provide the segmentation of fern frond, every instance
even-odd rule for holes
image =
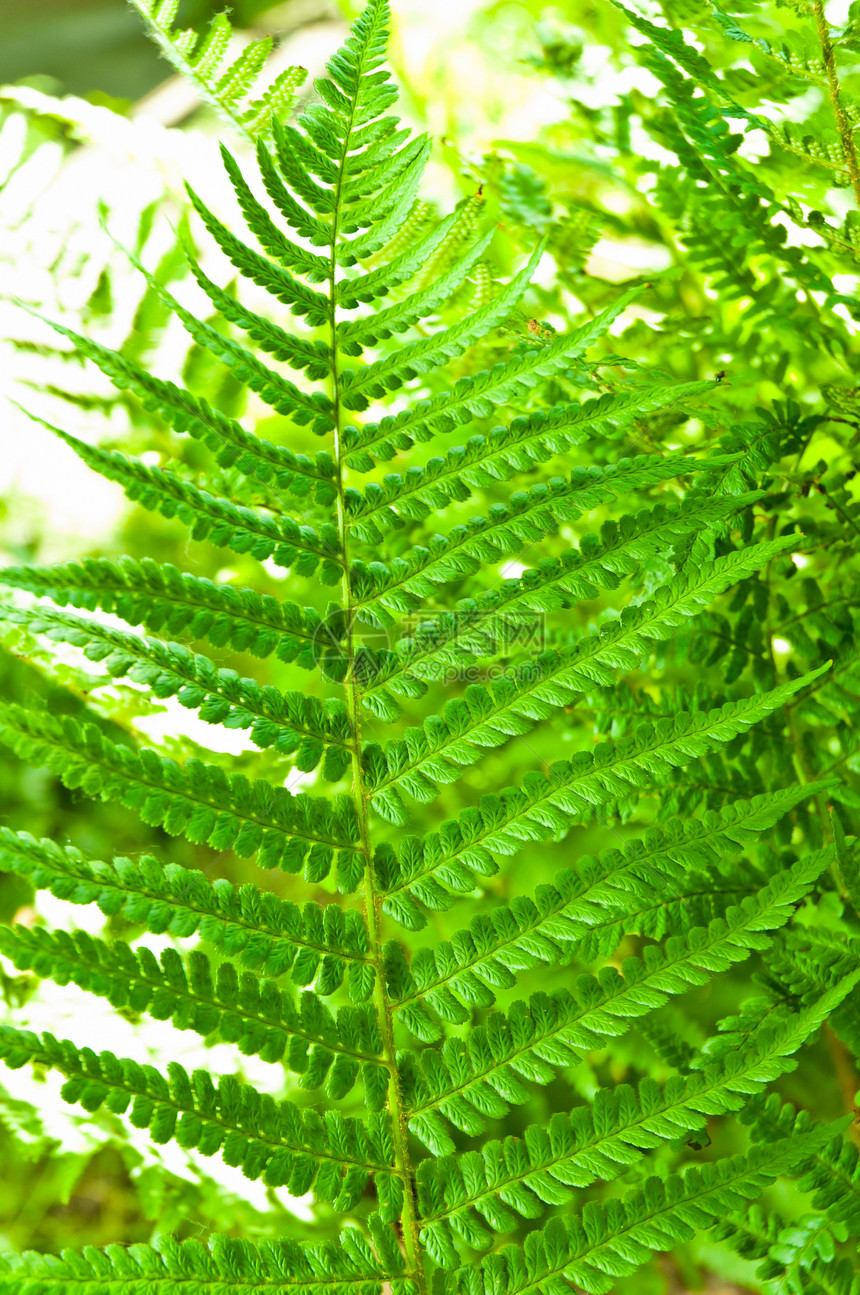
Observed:
[[[553,1117],[548,1127],[528,1125],[522,1137],[488,1142],[481,1151],[422,1161],[419,1173],[424,1242],[433,1258],[448,1268],[456,1265],[455,1237],[464,1239],[473,1247],[484,1250],[493,1242],[493,1234],[512,1231],[519,1225],[518,1215],[530,1219],[538,1218],[547,1206],[568,1205],[574,1198],[573,1190],[590,1186],[596,1180],[612,1181],[641,1158],[643,1152],[705,1127],[709,1118],[740,1110],[748,1099],[779,1075],[796,1068],[795,1053],[860,980],[860,971],[845,979],[798,1017],[769,1031],[762,1029],[747,1050],[730,1054],[721,1065],[705,1065],[699,1073],[671,1079],[663,1090],[654,1080],[644,1080],[636,1090],[628,1085],[599,1089],[590,1105]],[[475,1216],[485,1219],[490,1231]]]
[[[349,799],[331,802],[289,792],[262,779],[250,782],[239,774],[226,775],[219,767],[191,758],[183,766],[144,747],[138,750],[112,741],[96,725],[82,724],[70,717],[33,712],[12,704],[0,707],[0,736],[16,753],[54,771],[67,786],[135,810],[145,823],[162,826],[166,832],[224,851],[232,849],[242,857],[256,856],[259,867],[295,872],[302,870],[309,879],[318,880],[328,875],[336,856],[338,884],[347,889],[355,889],[361,868],[354,809]]]
[[[366,925],[359,913],[330,903],[324,906],[308,900],[302,907],[246,883],[237,890],[225,878],[209,881],[202,872],[171,863],[164,865],[146,854],[136,861],[119,857],[110,862],[88,859],[77,849],[0,827],[0,860],[3,870],[25,877],[35,887],[73,904],[96,904],[106,916],[120,916],[149,932],[187,938],[199,932],[201,938],[245,967],[270,977],[288,976],[300,988],[313,985],[316,994],[330,995],[345,982],[352,1002],[365,1002],[371,993],[375,978]]]
[[[506,1016],[498,1012],[473,1029],[466,1042],[449,1038],[438,1051],[425,1050],[411,1079],[408,1108],[410,1129],[435,1155],[449,1154],[454,1148],[444,1120],[473,1137],[485,1128],[485,1117],[501,1118],[512,1104],[523,1104],[529,1096],[524,1080],[546,1084],[554,1078],[556,1066],[569,1065],[607,1039],[622,1036],[631,1020],[661,1006],[674,994],[681,993],[771,943],[763,932],[780,926],[790,919],[794,903],[805,895],[832,858],[832,849],[816,852],[770,880],[757,894],[728,909],[725,917],[692,931],[688,937],[670,937],[663,949],[650,945],[640,958],[624,959],[621,973],[607,965],[596,977],[582,976],[577,980],[576,993],[534,994],[528,1004],[518,1002]]]
[[[182,644],[142,638],[73,614],[42,606],[23,608],[0,604],[0,619],[26,626],[32,633],[43,633],[50,639],[80,646],[88,660],[103,663],[111,678],[126,676],[135,682],[147,685],[156,698],[176,696],[183,706],[196,710],[205,721],[232,729],[250,729],[250,740],[261,749],[273,748],[281,755],[294,756],[296,769],[309,773],[322,762],[323,776],[334,783],[340,780],[351,758],[349,720],[344,704],[333,698],[324,703],[303,693],[283,692],[271,686],[263,688],[252,679],[240,677],[236,672],[217,667],[208,657],[192,653]]]
[[[212,847],[206,870],[230,850],[288,874],[266,891],[151,858],[101,860],[0,828],[0,871],[12,874],[12,908],[28,885],[112,919],[0,928],[25,1024],[34,977],[105,999],[136,1025],[140,1013],[219,1046],[193,1075],[174,1063],[152,1068],[12,1026],[0,1029],[0,1055],[10,1066],[62,1072],[65,1098],[98,1115],[99,1136],[119,1139],[117,1116],[293,1195],[313,1194],[332,1245],[174,1247],[0,1262],[0,1288],[25,1295],[119,1288],[296,1289],[300,1295],[606,1295],[655,1255],[714,1227],[718,1244],[762,1262],[752,1284],[791,1295],[845,1295],[856,1282],[838,1264],[860,1234],[860,1159],[842,1118],[829,1126],[767,1094],[773,1085],[824,1111],[851,1106],[849,1050],[860,1051],[857,877],[860,675],[853,593],[860,521],[853,467],[860,398],[848,385],[858,307],[843,282],[860,222],[827,227],[822,250],[787,233],[782,218],[814,233],[821,177],[844,178],[818,120],[831,112],[858,200],[860,168],[851,136],[860,108],[838,75],[859,39],[853,17],[837,32],[814,0],[815,40],[751,37],[730,14],[666,0],[665,26],[621,11],[645,40],[632,51],[657,90],[586,110],[591,155],[628,155],[599,182],[625,186],[624,202],[571,196],[567,163],[594,171],[585,155],[511,142],[481,164],[482,184],[441,220],[418,194],[432,145],[400,124],[386,61],[387,0],[369,0],[296,121],[284,121],[286,80],[249,102],[264,44],[225,67],[229,26],[217,18],[206,41],[172,32],[177,0],[136,0],[176,56],[255,140],[256,162],[221,148],[236,222],[189,189],[204,236],[237,271],[235,286],[189,249],[189,298],[173,288],[182,238],[153,273],[149,224],[132,241],[142,330],[176,325],[192,339],[180,383],[151,376],[145,337],[112,350],[59,323],[52,350],[90,361],[156,429],[200,442],[172,472],[60,433],[88,465],[201,540],[263,561],[269,597],[132,559],[0,568],[9,596],[0,613],[33,661],[9,661],[16,703],[0,706],[0,737],[63,785],[112,804],[93,841],[127,808],[160,834]],[[154,698],[173,698],[209,723],[246,731],[269,769],[321,774],[311,793],[240,775],[249,755],[173,759],[137,743],[133,725]],[[824,163],[788,196],[778,155],[739,149],[764,86],[771,106],[790,102],[823,74],[828,95],[787,147]],[[650,285],[637,275],[619,287],[587,256],[600,226],[622,241],[642,238],[673,267]],[[225,1045],[264,1062],[261,1086],[214,1073]],[[323,611],[280,600],[302,575],[338,588]],[[269,442],[236,420],[248,391],[268,410]],[[631,122],[663,148],[642,164],[624,141]],[[247,679],[220,648],[276,659]],[[740,41],[753,69],[710,52],[723,34]],[[355,489],[356,476],[419,445],[399,468]],[[779,1178],[780,1214],[748,1206]],[[435,438],[472,423],[464,444],[437,452]],[[565,39],[544,52],[560,69],[578,58]],[[829,1044],[837,1082],[815,1086]],[[726,1251],[697,1247],[696,1264],[713,1269]],[[807,0],[792,0],[791,30],[808,24]],[[469,903],[462,927],[443,915],[459,898]],[[533,770],[517,765],[538,725]],[[89,302],[105,311],[110,274]],[[161,750],[196,750],[182,733]],[[435,515],[459,505],[444,535]],[[209,547],[195,555],[229,576]],[[444,787],[448,822],[431,808]],[[788,382],[798,390],[755,409]],[[655,310],[632,305],[653,288]]]
[[[278,127],[275,132],[275,152],[278,168],[292,191],[313,211],[324,218],[333,215],[336,203],[332,187],[339,169],[301,133],[289,127]],[[324,180],[324,186],[316,182],[315,175],[321,175]],[[332,232],[330,228],[327,243],[332,244]]]
[[[688,872],[705,867],[721,875],[726,871],[725,857],[739,851],[825,785],[812,784],[754,797],[687,823],[675,821],[619,848],[581,859],[575,870],[562,869],[551,884],[542,884],[531,897],[518,895],[486,917],[476,917],[468,927],[429,948],[418,949],[407,966],[399,945],[391,941],[386,948],[389,989],[397,1016],[425,1043],[440,1037],[440,1030],[426,1009],[450,1023],[464,1024],[472,1008],[492,1006],[496,991],[513,987],[519,974],[542,964],[557,965],[586,946],[591,961],[593,934],[606,918],[674,892]]]
[[[362,1077],[368,1109],[383,1109],[389,1072],[377,1061],[382,1048],[375,1013],[366,1007],[341,1007],[335,1017],[312,991],[303,992],[298,1004],[271,980],[261,980],[251,971],[238,972],[228,959],[213,967],[205,954],[195,949],[184,959],[172,948],[166,948],[158,959],[145,946],[133,950],[120,941],[109,945],[81,930],[51,932],[21,927],[0,928],[0,950],[19,970],[31,970],[62,985],[72,983],[86,991],[107,998],[113,1007],[143,1012],[213,1040],[236,1044],[242,1055],[259,1055],[265,1062],[282,1062],[299,1075],[301,1088],[323,1089],[333,1101],[344,1097]]]
[[[283,69],[261,92],[258,82],[272,49],[272,39],[268,37],[248,43],[231,62],[226,61],[233,39],[233,30],[225,14],[215,16],[205,37],[191,30],[177,32],[172,29],[179,4],[174,0],[131,0],[144,19],[151,34],[172,66],[194,86],[200,98],[228,120],[240,134],[249,139],[266,139],[271,135],[272,119],[281,120],[287,115],[307,74],[301,66]]]
[[[561,839],[573,821],[586,821],[593,807],[628,792],[663,770],[686,764],[720,742],[727,742],[779,708],[826,667],[764,693],[702,713],[680,714],[673,720],[642,727],[634,738],[592,753],[582,752],[569,761],[554,762],[547,774],[535,772],[526,775],[522,787],[488,797],[424,839],[407,838],[396,857],[391,850],[378,850],[376,860],[386,912],[409,927],[415,925],[415,900],[430,909],[450,907],[450,890],[471,891],[476,877],[492,875],[499,869],[495,856],[508,857],[518,852],[526,841]]]
[[[816,1255],[810,1256],[801,1277],[802,1285],[795,1285],[794,1289],[805,1295],[808,1290],[814,1295],[857,1295],[860,1288],[859,1276],[851,1259],[834,1257],[836,1253],[836,1246],[831,1244],[828,1248],[830,1252],[830,1256]],[[782,1241],[780,1249],[784,1248],[786,1243]]]
[[[327,663],[335,678],[343,677],[343,657],[338,645],[343,631],[336,620],[326,620],[324,635],[319,632],[323,620],[316,611],[245,588],[236,588],[178,571],[172,564],[122,557],[115,563],[103,558],[45,566],[0,567],[0,581],[8,585],[91,611],[100,609],[118,616],[129,624],[174,635],[186,634],[262,658],[275,654],[281,660],[309,669]]]
[[[376,1255],[358,1229],[349,1226],[339,1232],[338,1241],[312,1245],[289,1240],[251,1242],[216,1234],[207,1247],[196,1241],[161,1237],[154,1245],[110,1246],[103,1251],[90,1247],[81,1252],[66,1250],[61,1258],[34,1252],[0,1255],[0,1287],[10,1295],[58,1295],[74,1287],[89,1295],[102,1291],[125,1295],[145,1289],[153,1295],[173,1295],[180,1288],[190,1295],[199,1295],[238,1284],[251,1295],[283,1290],[298,1295],[380,1295],[389,1282],[393,1295],[414,1295],[414,1283],[403,1278],[401,1262]]]
[[[0,1059],[13,1070],[32,1063],[61,1071],[67,1078],[60,1093],[66,1102],[80,1104],[90,1113],[104,1107],[115,1115],[127,1113],[131,1126],[147,1130],[158,1145],[175,1139],[183,1149],[197,1149],[204,1157],[220,1152],[225,1164],[239,1166],[247,1179],[261,1178],[269,1186],[284,1186],[295,1196],[311,1190],[341,1213],[353,1208],[372,1176],[391,1174],[392,1153],[388,1114],[371,1112],[364,1122],[329,1110],[321,1117],[286,1100],[277,1101],[234,1076],[222,1076],[216,1086],[207,1070],[188,1072],[175,1061],[168,1062],[166,1078],[159,1069],[104,1051],[98,1054],[46,1033],[41,1038],[31,1032],[0,1025]]]

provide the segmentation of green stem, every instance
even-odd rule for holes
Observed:
[[[840,89],[835,55],[824,12],[823,0],[813,0],[813,5],[822,57],[825,69],[835,123],[839,134],[846,166],[850,179],[858,209],[860,209],[860,168],[855,147],[852,128],[840,99]]]
[[[354,797],[362,850],[366,859],[364,882],[370,957],[376,967],[376,998],[384,1060],[389,1070],[389,1108],[391,1115],[396,1170],[403,1181],[404,1195],[403,1240],[408,1264],[420,1295],[426,1291],[419,1237],[417,1209],[414,1193],[414,1178],[409,1153],[405,1112],[399,1085],[392,1015],[393,1007],[387,991],[382,960],[381,922],[382,918],[381,899],[375,887],[368,815],[369,794],[365,787],[361,757],[361,712],[358,683],[354,674],[353,606],[348,571],[344,571],[342,584],[347,626],[345,644],[347,661],[346,702],[350,726]],[[348,564],[348,535],[344,499],[340,415],[335,354],[333,372],[335,423],[335,448],[338,527],[345,560]]]
[[[345,689],[350,731],[350,745],[353,775],[353,793],[362,851],[365,857],[364,888],[370,959],[376,967],[375,995],[384,1062],[389,1072],[388,1107],[391,1116],[395,1171],[403,1182],[404,1206],[401,1224],[408,1276],[414,1280],[419,1295],[426,1295],[427,1285],[419,1236],[419,1225],[414,1173],[409,1154],[405,1106],[400,1088],[394,1037],[393,1008],[386,985],[383,962],[381,898],[376,890],[368,810],[369,794],[365,786],[362,759],[360,686],[355,675],[354,608],[350,579],[349,528],[344,493],[344,454],[342,442],[341,408],[337,339],[336,289],[336,261],[339,219],[344,168],[349,145],[350,123],[335,187],[329,283],[329,322],[332,362],[331,380],[334,430],[335,487],[337,498],[337,525],[343,561],[342,594],[346,621],[345,650],[347,665]]]

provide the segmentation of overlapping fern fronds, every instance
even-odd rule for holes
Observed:
[[[199,871],[156,857],[93,859],[74,846],[0,830],[0,866],[72,905],[97,905],[117,929],[171,937],[162,951],[73,929],[3,928],[0,951],[17,969],[220,1042],[287,1072],[275,1096],[236,1073],[151,1065],[88,1047],[83,1018],[72,1041],[10,1023],[0,1028],[0,1056],[9,1067],[59,1071],[65,1100],[223,1162],[295,1197],[311,1191],[337,1229],[338,1243],[215,1241],[3,1258],[0,1289],[17,1292],[207,1289],[470,1295],[609,1290],[651,1258],[708,1228],[761,1258],[786,1251],[768,1218],[761,1241],[750,1205],[783,1177],[815,1192],[816,1225],[847,1241],[860,1235],[856,1167],[843,1118],[818,1122],[781,1110],[767,1094],[828,1020],[849,1049],[857,1044],[858,914],[847,914],[817,959],[811,906],[859,894],[856,839],[821,816],[825,797],[857,797],[838,761],[804,762],[810,728],[840,721],[856,665],[797,637],[808,668],[778,668],[769,638],[750,626],[737,651],[767,647],[767,666],[712,689],[643,691],[641,669],[709,633],[773,577],[790,596],[804,539],[781,519],[770,464],[752,461],[745,428],[700,449],[628,453],[625,436],[636,420],[706,396],[715,382],[670,383],[646,372],[621,390],[541,407],[548,381],[560,391],[585,354],[597,354],[643,288],[616,290],[590,317],[482,368],[482,349],[527,293],[546,246],[538,242],[506,285],[456,296],[493,247],[474,210],[431,222],[417,195],[431,147],[389,115],[397,94],[386,69],[386,0],[370,0],[296,123],[283,119],[283,83],[238,114],[256,144],[257,172],[224,149],[224,164],[250,236],[192,192],[191,205],[232,268],[271,295],[271,319],[190,264],[223,328],[200,320],[141,266],[147,281],[196,342],[272,411],[266,440],[204,399],[58,321],[57,332],[172,432],[213,455],[221,482],[91,445],[58,427],[59,438],[142,507],[185,525],[193,539],[257,563],[289,600],[146,558],[6,567],[2,616],[11,640],[81,652],[87,664],[88,720],[10,700],[0,707],[0,736],[21,758],[217,856]],[[641,1032],[657,1048],[672,1007],[717,980],[732,1000],[735,968],[764,956],[768,991],[692,1043],[674,1041],[671,1063],[619,1085],[601,1059]],[[144,698],[173,699],[214,727],[247,730],[260,766],[148,743],[110,713],[111,687],[124,678]],[[175,4],[142,8],[209,95],[237,112],[260,51],[215,77],[228,29],[218,20],[203,45],[169,35]],[[285,874],[282,887],[233,886],[212,870],[227,851]],[[225,650],[278,662],[277,685],[226,665]],[[446,940],[414,935],[449,909],[463,912]],[[846,1284],[826,1255],[808,1268],[833,1290]],[[675,797],[688,808],[674,820],[652,808]],[[587,1098],[563,1084],[588,1066]],[[451,445],[452,432],[478,424],[466,445]],[[714,1156],[690,1138],[714,1130]],[[502,747],[513,785],[497,785]],[[727,768],[713,796],[693,794]]]

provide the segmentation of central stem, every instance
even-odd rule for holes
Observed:
[[[833,114],[842,147],[843,154],[858,209],[860,209],[860,168],[855,147],[853,129],[840,98],[840,87],[834,49],[831,40],[822,0],[813,0],[818,36],[822,54],[822,58],[827,78]]]
[[[392,1004],[387,991],[383,963],[381,900],[375,886],[370,829],[368,817],[368,793],[365,788],[362,762],[360,686],[355,670],[354,610],[350,578],[349,530],[344,494],[344,465],[342,416],[337,341],[336,274],[339,218],[344,171],[349,144],[347,132],[335,189],[329,283],[329,328],[331,347],[331,376],[334,434],[335,486],[337,498],[337,527],[343,565],[342,592],[346,625],[344,646],[347,663],[345,689],[350,731],[350,744],[353,778],[353,792],[361,849],[365,859],[364,884],[370,959],[376,968],[375,995],[384,1062],[388,1070],[388,1108],[391,1116],[395,1171],[402,1182],[404,1198],[402,1236],[407,1265],[407,1275],[415,1281],[419,1295],[426,1295],[427,1286],[419,1235],[419,1226],[404,1104],[400,1089],[394,1036]]]

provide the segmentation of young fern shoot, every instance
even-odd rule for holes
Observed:
[[[549,380],[568,378],[641,292],[631,286],[582,323],[479,368],[480,347],[526,296],[545,248],[540,242],[507,284],[449,308],[489,254],[493,231],[461,237],[457,213],[411,232],[431,141],[399,128],[386,64],[387,3],[370,0],[293,125],[266,99],[245,113],[267,202],[226,147],[223,162],[255,246],[190,193],[196,212],[234,270],[298,318],[295,332],[251,309],[189,261],[198,284],[231,332],[204,323],[148,277],[193,338],[279,418],[268,441],[190,391],[58,323],[55,328],[122,390],[213,455],[226,489],[54,430],[84,461],[144,507],[186,524],[194,538],[281,569],[289,601],[131,557],[4,568],[3,620],[37,639],[76,646],[112,680],[124,678],[227,729],[242,729],[271,759],[256,779],[195,754],[181,760],[107,725],[94,703],[85,719],[9,701],[0,708],[0,736],[22,757],[90,796],[117,803],[167,834],[289,874],[285,889],[241,885],[155,857],[90,859],[74,846],[0,831],[0,866],[72,905],[89,905],[174,942],[162,951],[66,929],[3,927],[0,951],[15,967],[166,1021],[285,1069],[283,1096],[271,1096],[237,1074],[144,1065],[111,1052],[11,1025],[0,1027],[1,1059],[60,1071],[65,1101],[126,1117],[132,1126],[320,1204],[320,1235],[255,1243],[240,1237],[1,1258],[0,1292],[57,1295],[81,1284],[94,1292],[288,1290],[298,1295],[605,1293],[654,1255],[716,1225],[742,1249],[750,1204],[778,1179],[841,1163],[847,1120],[791,1123],[765,1094],[831,1016],[852,1031],[858,950],[835,951],[822,976],[801,957],[794,999],[756,1000],[700,1046],[681,1047],[633,1084],[614,1084],[595,1060],[637,1028],[659,1040],[665,1005],[764,953],[783,960],[813,939],[797,920],[852,852],[816,835],[803,808],[834,780],[800,781],[774,762],[765,789],[657,826],[648,807],[678,773],[786,728],[789,708],[827,677],[828,663],[657,716],[647,709],[632,735],[580,749],[566,742],[571,710],[620,685],[727,592],[784,562],[803,540],[770,524],[772,499],[738,467],[741,451],[624,453],[623,433],[638,419],[702,396],[716,384],[645,378],[617,392],[540,407]],[[224,647],[306,671],[306,686],[281,689],[218,664]],[[691,1137],[741,1118],[753,1126],[747,1149],[707,1158]],[[516,748],[517,785],[493,790],[494,752]],[[204,51],[179,50],[199,78],[223,48],[218,24]],[[554,630],[549,646],[523,647],[522,627],[543,619]],[[449,938],[425,943],[422,928],[457,906]],[[597,1078],[587,1097],[564,1081],[586,1060]],[[842,1207],[847,1187],[817,1205],[825,1228]],[[176,6],[137,6],[166,31]],[[571,466],[572,451],[601,443],[600,462]],[[603,849],[586,856],[571,829],[587,827]],[[282,769],[301,771],[310,790],[288,790]],[[450,433],[476,424],[467,446],[451,446]],[[534,564],[506,577],[510,556]]]

